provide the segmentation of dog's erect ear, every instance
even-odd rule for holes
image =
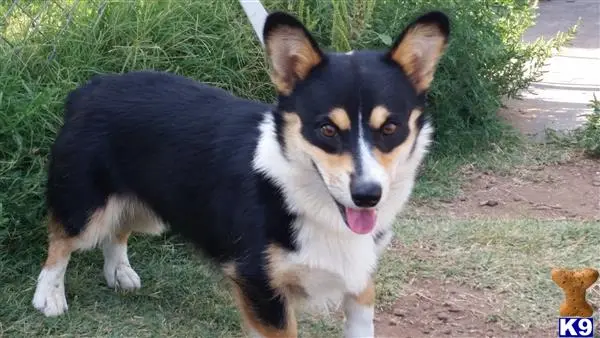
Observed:
[[[263,31],[263,36],[265,43],[266,52],[270,62],[271,68],[271,78],[273,82],[280,94],[287,95],[293,90],[296,81],[305,79],[313,68],[323,61],[324,55],[313,38],[301,22],[291,15],[281,12],[274,12],[269,15],[266,20]]]
[[[388,53],[388,57],[401,66],[412,82],[418,93],[420,93],[428,89],[432,80],[439,60],[447,46],[450,28],[449,19],[443,12],[433,11],[423,15],[410,24],[400,35]]]

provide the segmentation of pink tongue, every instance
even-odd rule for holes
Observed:
[[[361,209],[345,208],[349,228],[354,232],[358,234],[366,234],[370,232],[375,226],[376,220],[376,211],[373,209]]]

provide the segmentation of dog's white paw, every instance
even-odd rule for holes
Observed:
[[[105,276],[107,283],[109,287],[127,291],[131,291],[139,289],[141,286],[141,280],[137,273],[128,265],[122,263],[111,269],[111,268],[105,269]]]
[[[363,323],[349,322],[351,323],[346,322],[344,329],[344,338],[370,338],[374,337],[374,326],[372,322],[368,323],[368,322]]]
[[[349,297],[345,299],[344,307],[344,311],[346,318],[344,325],[344,338],[370,338],[374,337],[374,307],[358,303],[354,297]]]
[[[48,317],[58,316],[66,312],[68,308],[64,287],[64,282],[60,279],[56,279],[54,275],[43,270],[40,275],[32,303],[34,307]]]

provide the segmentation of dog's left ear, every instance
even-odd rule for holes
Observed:
[[[418,93],[422,93],[428,89],[432,80],[440,58],[445,51],[447,46],[450,29],[449,19],[443,12],[433,11],[423,15],[410,24],[400,35],[388,53],[388,57],[401,66],[404,71],[409,77]]]
[[[273,12],[267,18],[263,30],[263,36],[265,43],[266,52],[271,66],[271,79],[280,94],[289,95],[298,81],[306,78],[311,70],[323,61],[324,55],[313,38],[301,22],[291,15],[281,12]]]

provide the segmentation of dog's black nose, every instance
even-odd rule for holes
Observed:
[[[381,197],[382,191],[381,187],[378,183],[370,182],[357,182],[353,180],[350,185],[350,190],[352,199],[356,206],[361,207],[374,207],[379,201]]]

